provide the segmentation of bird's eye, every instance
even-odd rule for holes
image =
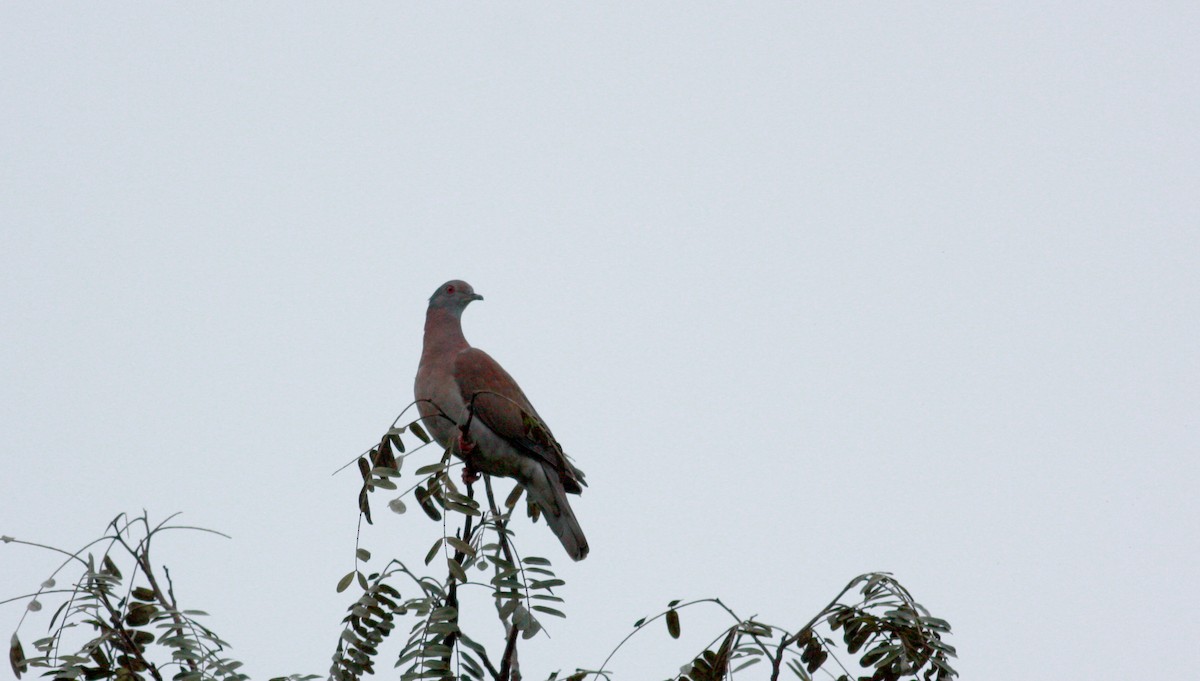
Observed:
[[[452,294],[455,292],[455,287],[452,285],[447,287],[446,292]]]

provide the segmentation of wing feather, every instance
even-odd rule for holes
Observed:
[[[557,472],[566,491],[578,494],[581,490],[582,475],[568,460],[560,445],[513,378],[487,353],[477,348],[470,348],[458,354],[454,365],[455,380],[465,403],[469,406],[473,404],[474,414],[494,432],[524,454],[537,458]]]

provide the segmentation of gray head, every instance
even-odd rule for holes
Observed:
[[[440,286],[429,299],[430,308],[440,308],[447,309],[458,317],[468,304],[475,300],[482,300],[483,296],[476,294],[470,284],[461,280],[451,280]]]

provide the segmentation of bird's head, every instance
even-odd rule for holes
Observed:
[[[483,299],[483,296],[476,293],[469,283],[461,280],[451,280],[440,286],[429,299],[430,308],[445,308],[458,316],[470,302]]]

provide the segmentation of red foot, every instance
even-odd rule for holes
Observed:
[[[469,486],[480,479],[480,474],[469,465],[464,465],[462,472],[462,479],[465,485]]]
[[[457,445],[460,456],[464,462],[464,467],[462,473],[463,484],[470,485],[480,478],[479,472],[474,469],[470,462],[473,455],[476,449],[476,445],[470,438],[465,429],[460,428],[457,440]]]
[[[476,448],[475,444],[464,430],[460,428],[457,440],[457,444],[458,450],[464,460],[473,455]]]

